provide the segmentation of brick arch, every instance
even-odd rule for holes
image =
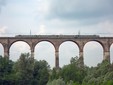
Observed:
[[[73,40],[65,40],[61,42],[59,46],[59,47],[64,43],[69,41],[75,43],[77,46],[80,52],[80,47],[79,43]]]
[[[99,63],[101,63],[104,58],[104,49],[102,45],[97,41],[93,40],[89,40],[91,41],[86,42],[83,49],[84,51],[84,63],[87,65],[91,66],[95,66]],[[96,49],[96,50],[92,48],[95,48],[96,45]],[[98,48],[99,46],[99,49],[97,49]],[[96,64],[95,62],[96,59]],[[91,50],[91,54],[90,53]],[[94,47],[93,45],[94,44]],[[91,49],[90,48],[91,46]],[[89,49],[90,49],[90,50],[89,51]],[[99,51],[96,51],[97,50]],[[92,54],[92,52],[93,52],[93,53]],[[90,60],[90,58],[91,58],[91,59]],[[90,65],[90,63],[91,63],[91,64]]]
[[[2,42],[0,42],[0,43],[4,48],[4,43]]]
[[[4,44],[0,42],[0,43],[3,48],[4,51],[4,45],[6,44]]]
[[[1,40],[3,41],[0,41],[1,46],[2,45],[4,51],[9,48],[8,46],[8,42],[7,44],[6,40]]]
[[[109,48],[111,48],[113,44],[113,40],[111,43],[110,41]]]
[[[61,62],[61,63],[59,63],[62,68],[63,65],[66,65],[70,63],[70,59],[71,59],[71,57],[76,57],[77,56],[78,58],[81,57],[79,56],[80,49],[78,45],[79,44],[72,40],[66,40],[61,42],[60,46],[59,46],[59,62]],[[62,62],[65,57],[66,60],[64,61],[64,63]],[[70,48],[73,48],[73,51],[72,50],[69,50]],[[70,52],[72,52],[71,54]],[[68,45],[65,45],[68,44]],[[70,45],[72,45],[70,46]],[[64,56],[66,56],[64,57]],[[69,47],[68,46],[69,46]],[[66,47],[66,48],[65,47]],[[65,49],[66,49],[66,50]],[[64,50],[65,50],[65,51]],[[65,55],[64,55],[65,54]]]
[[[15,47],[17,48],[15,49],[20,48],[20,52],[16,51],[18,50],[15,51],[13,48],[15,48],[13,47],[20,44],[17,42],[24,43],[24,46],[26,43],[28,50],[27,48],[28,51],[25,50],[25,52],[29,52],[31,54],[30,48],[31,48],[29,44],[26,42],[22,40],[17,40],[15,41],[10,44],[9,51],[9,58],[14,60],[14,61],[18,59],[19,59],[21,53],[23,53],[24,49],[22,52],[20,47]],[[19,57],[11,56],[16,54],[13,53],[13,51],[17,52],[19,52],[17,54],[15,55],[20,54],[17,56]],[[12,52],[12,48],[13,50]],[[17,44],[17,43],[18,43],[19,44]],[[21,47],[22,47],[22,46],[21,45]],[[16,45],[15,45],[15,44],[16,44]]]
[[[49,40],[42,40],[35,42],[34,47],[34,48],[37,47],[35,46],[42,42],[49,42],[54,48],[55,50],[56,48],[56,47],[54,43],[55,42],[53,42]]]
[[[55,64],[53,64],[55,61],[54,59],[55,59],[55,52],[56,52],[54,43],[51,42],[51,41],[48,41],[48,40],[40,40],[40,41],[38,41],[37,43],[36,42],[34,47],[34,54],[36,54],[39,53],[39,55],[38,56],[34,56],[34,57],[37,60],[37,59],[42,60],[43,59],[45,60],[45,58],[49,65],[50,65],[50,67],[52,67],[53,68]],[[43,45],[48,47],[44,47],[44,49],[39,49],[40,47],[39,46],[41,46],[42,47]],[[47,52],[49,52],[49,53],[47,53],[46,57],[42,57],[45,56],[46,52],[43,52],[44,51],[47,50]],[[51,59],[51,62],[50,59]],[[53,55],[51,56],[51,55]],[[46,44],[46,45],[45,45]],[[38,49],[39,49],[39,50]],[[51,50],[50,49],[51,49]],[[51,53],[52,53],[52,54]],[[41,55],[40,55],[41,54]],[[51,54],[51,55],[50,55]],[[40,56],[40,57],[39,57]],[[49,56],[49,57],[48,56]]]
[[[16,40],[12,42],[9,44],[9,51],[11,47],[14,43],[21,41],[24,42],[31,48],[31,46],[29,42],[30,41],[22,40]]]
[[[84,49],[85,45],[90,42],[93,41],[98,43],[102,46],[103,50],[105,50],[105,46],[104,45],[101,41],[97,40],[88,40],[88,41],[84,43],[84,45],[83,49]]]
[[[82,58],[83,54],[83,51],[82,50],[85,44],[90,41],[95,41],[99,43],[100,43],[103,48],[104,52],[104,59],[109,60],[109,49],[110,45],[113,41],[113,37],[105,37],[90,35],[20,35],[22,36],[8,37],[0,37],[0,41],[4,47],[4,56],[8,57],[9,55],[9,49],[13,43],[17,42],[18,41],[23,41],[27,43],[32,49],[32,53],[35,51],[33,50],[35,45],[39,42],[42,41],[48,41],[52,43],[55,48],[56,61],[59,61],[58,60],[59,54],[58,49],[61,44],[62,43],[66,41],[70,41],[75,42],[78,46],[80,50],[80,54]],[[59,67],[58,62],[55,64],[57,64],[56,67]]]

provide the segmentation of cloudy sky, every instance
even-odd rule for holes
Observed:
[[[95,34],[103,36],[113,36],[113,0],[0,0],[0,36],[14,36],[20,34],[30,34],[30,30],[31,30],[31,34],[35,35],[36,34],[76,34],[80,31],[81,34]],[[84,48],[90,53],[85,52],[84,55],[86,56],[85,59],[87,65],[95,65],[95,63],[94,59],[97,59],[98,57],[94,57],[96,56],[101,56],[101,57],[99,57],[98,62],[102,61],[102,56],[103,49],[100,45],[99,43],[93,42],[89,42],[87,46]],[[71,42],[67,42],[63,44],[62,44],[60,48],[60,63],[62,67],[65,64],[69,63],[69,57],[79,56],[78,55],[79,50],[77,46]],[[48,60],[52,67],[53,65],[54,67],[54,57],[50,57],[54,55],[54,49],[52,45],[50,43],[46,42],[42,42],[37,45],[35,50],[36,50],[37,59],[43,59],[41,58]],[[23,42],[16,42],[11,48],[10,56],[15,60],[14,54],[15,55],[16,55],[20,52],[26,51],[30,53],[30,49],[28,45]],[[43,52],[43,49],[47,48],[48,50],[48,45],[50,45],[50,50]],[[93,50],[94,50],[97,49],[98,51],[98,55],[94,55]],[[64,53],[63,54],[64,50],[67,54],[63,55]],[[16,47],[19,50],[15,52]],[[69,49],[65,50],[67,49],[65,48],[71,48]],[[92,52],[89,52],[91,50],[92,48]],[[90,47],[93,45],[93,48]],[[65,60],[63,59],[65,56]],[[89,56],[91,57],[86,57]]]

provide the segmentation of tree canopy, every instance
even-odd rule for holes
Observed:
[[[80,63],[79,58],[77,57],[72,57],[70,61],[70,64],[66,65],[61,68],[57,69],[56,68],[50,69],[50,67],[46,61],[44,60],[36,60],[32,57],[31,57],[29,53],[25,53],[21,54],[19,59],[15,62],[12,61],[4,57],[0,56],[0,85],[113,85],[113,64],[111,64],[107,61],[105,60],[101,63],[96,66],[97,67],[93,67],[81,66]]]

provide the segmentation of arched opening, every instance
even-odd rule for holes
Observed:
[[[47,61],[51,68],[55,67],[55,49],[53,45],[54,44],[49,43],[51,42],[45,41],[41,41],[43,42],[39,42],[35,47],[35,54],[34,58],[37,60],[43,60]]]
[[[0,56],[4,57],[4,49],[2,44],[0,42]]]
[[[102,62],[103,58],[103,48],[101,44],[95,41],[91,41],[87,43],[86,43],[84,47],[84,64],[90,67],[92,66],[94,66],[92,67],[97,66],[97,64]]]
[[[19,58],[22,52],[23,53],[32,53],[30,51],[30,47],[26,42],[22,41],[18,41],[14,43],[11,45],[9,52],[10,50],[9,54],[10,52],[10,57],[9,58],[13,61],[17,61]]]
[[[110,47],[110,62],[113,63],[113,43]]]
[[[70,59],[73,57],[77,57],[75,56],[79,57],[79,49],[76,43],[75,43],[71,41],[65,41],[67,42],[63,42],[60,46],[59,51],[59,63],[60,67],[64,67],[62,66],[66,65],[70,63]]]

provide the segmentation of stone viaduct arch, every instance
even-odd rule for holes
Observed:
[[[43,59],[47,61],[51,68],[52,66],[52,69],[55,65],[54,64],[55,58],[54,60],[55,56],[55,46],[49,41],[39,41],[35,46],[35,51],[34,49],[35,54],[34,52],[34,58],[39,60],[43,60]],[[45,50],[47,51],[44,51]],[[41,53],[40,54],[40,52],[41,52]]]
[[[66,65],[70,63],[70,59],[73,57],[77,57],[75,56],[79,57],[79,48],[77,44],[75,43],[77,42],[72,41],[68,40],[70,41],[65,41],[60,44],[59,51],[59,63],[61,67],[64,65]],[[62,63],[63,64],[60,63],[61,61]],[[65,53],[65,57],[64,55]],[[71,55],[71,56],[70,57],[70,55]],[[65,59],[64,60],[64,58],[65,58]]]
[[[27,42],[24,41],[20,41],[20,40],[16,41],[12,43],[11,46],[9,46],[9,59],[13,59],[15,62],[17,59],[19,59],[21,53],[23,53],[23,52],[29,52],[31,54],[31,52],[30,52],[30,45]],[[13,48],[15,48],[14,50]],[[26,51],[27,50],[27,51]],[[17,55],[18,55],[18,56]],[[17,57],[16,57],[17,56]]]
[[[91,41],[87,42],[84,46],[84,50],[83,48],[84,52],[84,61],[85,65],[92,66],[97,66],[99,62],[100,63],[101,63],[103,59],[103,47],[99,42],[95,41]],[[96,59],[96,63],[95,61]]]
[[[4,55],[5,57],[9,57],[9,51],[10,47],[14,42],[19,41],[23,41],[27,43],[30,47],[31,51],[31,57],[34,57],[34,51],[35,47],[37,44],[38,43],[42,41],[47,41],[51,43],[55,48],[55,67],[58,68],[59,68],[59,47],[62,43],[66,41],[70,41],[74,42],[78,45],[79,49],[80,53],[79,51],[79,55],[80,61],[81,59],[83,64],[84,64],[83,59],[83,49],[85,44],[90,41],[96,41],[100,43],[102,45],[104,53],[103,58],[103,60],[107,60],[110,61],[110,47],[113,42],[113,37],[101,37],[97,35],[18,35],[14,37],[0,37],[0,43],[3,45],[4,49]]]

